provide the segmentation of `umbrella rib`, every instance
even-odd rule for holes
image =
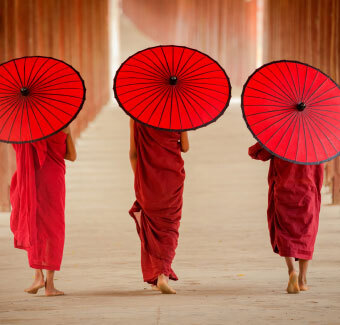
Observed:
[[[252,127],[264,121],[266,121],[276,117],[280,116],[284,114],[291,114],[288,112],[281,112],[281,113],[268,117],[256,122],[253,124],[249,124],[250,127]],[[247,115],[248,118],[251,115]]]
[[[165,88],[164,86],[160,85],[152,85],[152,86],[137,88],[128,91],[120,94],[118,95],[119,97],[127,94],[133,92],[141,90],[148,88],[152,88],[147,90],[149,91],[153,91],[154,89]]]
[[[42,83],[34,85],[34,86],[29,89],[33,89],[32,90],[40,89],[45,86],[50,84],[53,81],[64,78],[69,76],[73,76],[74,74],[75,73],[71,73],[69,74],[57,77],[47,82]]]
[[[305,102],[306,104],[309,103],[310,100],[314,100],[319,97],[313,98],[312,96],[324,85],[327,80],[326,78],[312,93],[308,96],[309,97],[305,99]]]
[[[183,47],[182,51],[179,61],[176,68],[175,75],[177,75],[178,69],[180,65],[184,52],[184,48]]]
[[[54,80],[48,80],[49,78],[54,77],[58,73],[65,70],[69,70],[70,69],[68,66],[61,69],[57,71],[53,72],[53,74],[48,75],[44,78],[42,79],[40,78],[44,75],[52,68],[59,63],[56,63],[56,64],[52,66],[42,74],[39,77],[33,84],[31,84],[30,88],[33,89],[40,84],[49,84],[49,83]],[[63,77],[66,75],[63,75],[59,77]],[[71,75],[70,73],[69,75]]]
[[[183,128],[182,125],[181,117],[180,113],[178,100],[177,95],[177,90],[178,89],[174,88],[173,87],[174,91],[177,105],[177,109],[180,123],[181,129]]]
[[[197,111],[191,102],[185,97],[184,98],[187,102],[188,103],[189,103],[193,110],[201,121],[203,123],[204,123],[203,119],[201,117],[198,113]],[[211,117],[209,113],[208,115]]]
[[[67,115],[72,117],[72,114],[69,114],[69,113],[54,105],[50,103],[49,103],[46,101],[39,97],[40,98],[36,99],[46,104],[47,105],[49,105],[58,110],[62,112]],[[31,97],[31,100],[36,100],[35,98]]]
[[[291,94],[293,95],[295,103],[297,100],[297,99],[292,88],[285,75],[280,68],[280,67],[278,64],[277,67],[281,74],[285,80],[289,89],[290,89]]]
[[[0,101],[8,99],[14,98],[18,96],[18,94],[13,94],[5,96],[0,96]]]
[[[155,95],[157,96],[155,97],[154,97],[148,105],[149,105],[154,102],[153,101],[157,99],[158,98],[157,94],[158,95],[159,90],[157,90],[152,93],[152,94],[145,98],[141,101],[135,106],[131,109],[128,111],[131,112],[141,104],[147,100],[151,97]],[[160,90],[161,92],[163,92],[161,91],[166,92],[166,89],[162,89],[164,90]],[[144,94],[143,92],[142,94],[141,94],[135,97],[138,97]],[[146,106],[143,111],[147,108]]]
[[[45,96],[39,95],[39,99],[43,98],[54,101],[69,105],[70,106],[72,106],[78,108],[80,107],[77,105],[76,105],[63,101],[52,98],[47,97]]]
[[[181,95],[179,91],[178,94],[178,95],[181,101],[186,112],[192,126],[193,127],[194,127],[193,123],[191,119],[187,109],[185,105]]]
[[[273,110],[260,112],[250,114],[246,114],[247,117],[257,115],[269,113],[275,112],[288,111],[293,111],[290,109],[281,109],[277,110]]]
[[[8,105],[12,105],[17,100],[21,97],[17,96],[16,97],[2,101],[1,107],[2,106],[4,106],[0,108],[0,112],[4,110]]]
[[[217,108],[205,99],[197,94],[193,91],[192,91],[187,88],[183,89],[180,89],[186,91],[188,93],[193,94],[191,95],[195,96],[201,100],[205,102],[218,112],[220,112]]]
[[[184,87],[182,88],[186,87],[197,88],[204,89],[206,90],[215,92],[221,94],[225,96],[226,94],[227,93],[223,92],[213,89],[206,87],[204,87],[192,84],[190,85],[191,84],[187,84],[182,86]]]
[[[21,87],[19,88],[21,88],[25,85],[23,83],[20,75],[16,64],[16,60],[13,60],[14,66],[15,64],[16,71],[20,81]]]
[[[2,75],[0,73],[0,77],[4,79],[4,80],[8,82],[12,85],[13,85],[13,88],[12,89],[17,91],[18,89],[18,85],[17,85],[8,79],[7,79]],[[5,67],[3,66],[2,66],[3,68]],[[8,72],[7,69],[6,71]],[[20,86],[19,87],[20,89]]]
[[[174,46],[172,46],[172,71],[171,71],[173,75],[174,71]]]
[[[31,103],[35,108],[45,120],[51,128],[54,132],[55,130],[55,128],[51,125],[49,121],[41,111],[38,107],[34,99]],[[54,114],[43,105],[40,102],[41,107],[45,109],[48,112],[62,124],[64,123]]]
[[[308,108],[309,109],[317,110],[321,111],[330,112],[338,114],[340,114],[340,111],[333,111],[321,109],[317,109],[320,107],[327,107],[331,106],[332,107],[337,106],[333,104],[323,104],[325,105],[319,105],[315,106],[309,105]]]
[[[295,157],[295,161],[297,161],[297,157],[299,149],[300,133],[301,116],[301,115],[300,113],[298,116],[299,125],[298,128],[297,146]]]
[[[301,97],[301,102],[304,98],[304,94],[307,77],[308,71],[308,66],[306,66],[305,81],[304,82],[303,89]]]
[[[299,101],[298,94],[297,95],[297,90],[294,79],[293,80],[293,76],[288,64],[287,63],[286,61],[285,63],[286,65],[288,70],[291,77],[291,81],[292,80],[295,92],[295,96],[297,100],[298,101]]]
[[[292,123],[295,119],[296,115],[296,112],[295,114],[291,114],[291,116],[284,122],[285,123],[281,125],[272,135],[265,143],[266,145],[270,140],[271,139],[272,139],[274,135],[276,135],[279,130],[287,123],[290,121],[290,122],[283,135],[282,135],[280,140],[276,146],[274,150],[274,151],[276,150],[278,146],[281,142],[284,136]]]
[[[166,64],[168,68],[169,75],[171,76],[171,71],[166,57],[162,46],[161,49],[161,50],[165,60]]]
[[[4,89],[2,90],[9,91],[17,92],[19,90],[17,88],[11,87],[6,84],[2,83],[0,83],[0,85],[7,87],[8,87],[8,89]]]
[[[294,104],[295,102],[295,101],[293,97],[291,97],[292,94],[291,91],[290,87],[289,90],[277,76],[269,67],[269,65],[267,68],[270,73],[272,74],[285,90],[287,95]],[[282,72],[281,73],[282,75]]]
[[[244,106],[248,107],[249,106],[258,106],[262,107],[263,106],[278,107],[286,107],[288,110],[288,108],[291,109],[291,106],[286,105],[282,105],[268,104],[245,104]]]
[[[39,58],[37,56],[36,59],[30,71],[29,78],[28,76],[27,82],[27,86],[29,84],[32,74],[32,72]]]
[[[164,113],[165,108],[169,98],[171,90],[173,87],[172,87],[168,90],[167,95],[167,97],[165,102],[163,108],[159,121],[158,126],[158,128],[160,124]]]
[[[159,73],[160,73],[165,77],[163,78],[167,79],[170,77],[167,75],[167,71],[163,64],[160,60],[158,56],[151,50],[151,53],[157,58],[161,65],[162,66],[156,65],[155,61],[151,60],[151,58],[150,58],[143,53],[141,54],[145,57],[156,66],[159,71]]]
[[[24,72],[23,79],[24,77],[23,84],[24,86],[26,82],[26,56],[24,59]]]
[[[337,130],[340,131],[340,128],[336,127],[336,126],[325,119],[317,115],[318,116],[314,116],[315,119],[319,119],[323,121],[331,126]],[[327,130],[335,137],[335,139],[336,137],[339,142],[340,140],[337,136],[337,135],[333,133],[333,132],[328,129]],[[318,113],[314,113],[313,111],[312,115],[315,114],[320,114]],[[320,125],[322,125],[321,122]],[[324,116],[326,115],[321,115]]]
[[[18,105],[20,100],[21,100],[19,97],[15,104],[15,106],[9,114],[6,119],[0,131],[0,135],[1,134],[9,119],[12,115],[15,110],[15,109]],[[3,113],[0,117],[0,121],[2,118],[12,107],[9,107],[6,111],[7,112]]]
[[[38,125],[41,132],[42,136],[45,136],[44,132],[43,132],[39,122],[33,109],[31,105],[30,104],[30,108]],[[51,126],[50,124],[50,127],[54,130]],[[39,109],[38,111],[40,112]]]
[[[302,101],[305,102],[305,99],[309,93],[311,88],[312,88],[313,85],[316,79],[316,76],[317,78],[319,72],[317,71],[315,75],[314,76],[313,80],[306,93],[304,99],[303,97]]]
[[[190,97],[197,105],[201,107],[202,110],[206,112],[207,116],[208,114],[210,118],[213,118],[208,111],[206,111],[204,107],[195,100],[184,88],[183,90],[186,94],[186,96]],[[193,108],[195,111],[196,113],[196,111],[191,103],[187,100]],[[199,115],[199,117],[201,120],[203,124],[203,121]]]
[[[185,86],[185,89],[200,98],[203,99],[203,98],[195,94],[195,92],[198,93],[202,94],[219,102],[223,104],[224,105],[227,103],[223,101],[222,101],[219,99],[213,96],[207,94],[203,92],[196,89],[191,89],[193,88],[189,86]]]
[[[164,91],[165,87],[159,87],[160,86],[157,87],[152,90],[149,90],[152,92],[153,90],[153,94],[152,94],[148,97],[146,98],[148,98],[160,91],[162,91],[162,88],[163,88]],[[130,98],[123,103],[126,104],[130,101],[139,97],[146,94],[144,93],[146,92],[143,92],[139,94],[131,98]]]
[[[331,99],[338,98],[340,98],[340,96],[332,96],[334,97],[329,97],[325,99],[315,102],[310,103],[309,105],[317,104],[322,102],[327,101]],[[340,104],[338,104],[333,104],[333,106],[336,106]]]
[[[305,144],[306,154],[306,158],[305,160],[307,163],[308,159],[308,151],[307,142],[306,133],[304,119],[300,119],[302,120],[302,124],[304,136]]]
[[[199,60],[195,61],[192,65],[188,67],[178,75],[179,78],[183,78],[191,74],[196,71],[205,67],[214,64],[211,62],[205,65],[198,67],[197,66],[194,70],[188,71],[189,70],[194,67],[197,63],[201,62],[206,57],[201,57]]]
[[[338,87],[336,85],[331,88],[328,88],[327,90],[315,97],[314,96],[314,100],[322,96],[327,93],[327,92],[336,88]],[[309,104],[307,100],[306,104]]]
[[[294,132],[296,127],[297,122],[299,119],[298,114],[295,114],[294,121],[295,121],[291,135],[287,146],[284,154],[283,157],[286,157],[287,152],[290,145],[291,141],[293,137]],[[288,131],[288,130],[289,129],[285,130]]]
[[[31,140],[33,140],[32,132],[30,122],[29,115],[27,107],[27,100],[26,103],[26,109],[28,124],[31,137]]]
[[[225,84],[219,84],[205,83],[201,83],[201,85],[209,85],[221,87],[229,89],[227,88],[229,87]],[[187,84],[192,85],[196,85],[196,83],[188,82],[185,80],[181,80],[181,83],[185,85]]]
[[[278,130],[288,121],[290,120],[290,118],[294,115],[292,114],[288,115],[287,115],[274,122],[274,123],[268,126],[256,135],[258,136],[259,135],[279,122],[287,118],[288,116],[288,119]],[[275,133],[267,140],[266,144],[271,138],[271,137],[275,135],[277,133]]]
[[[34,76],[27,85],[27,88],[30,88],[31,84],[36,81],[35,80],[35,79],[42,68],[48,61],[49,59],[46,58],[46,59],[40,66],[36,72]]]
[[[329,118],[330,118],[329,116],[318,112],[315,112],[311,110],[308,112],[311,114],[317,114],[319,116],[323,116]],[[336,121],[339,122],[340,122],[340,121],[339,119],[331,118],[331,119]],[[332,124],[330,125],[332,125],[339,130],[337,127]]]
[[[246,95],[247,98],[256,98],[266,100],[273,102],[275,102],[281,104],[283,103],[281,102],[276,100],[263,97],[254,96],[250,95]],[[289,107],[287,106],[282,106],[285,107]],[[259,106],[263,106],[265,105],[261,105]],[[272,106],[274,105],[269,105]],[[282,107],[281,105],[280,107]]]
[[[51,87],[63,84],[70,83],[79,83],[79,80],[72,80],[70,81],[66,81],[53,84],[48,84],[43,87],[35,87],[35,91],[37,89],[47,89]],[[84,89],[82,88],[76,88],[79,89]]]
[[[313,122],[313,123],[317,128],[318,126],[318,128],[324,136],[329,142],[333,147],[336,152],[337,152],[337,151],[333,144],[328,137],[315,122],[315,121],[308,116],[308,114],[306,114],[306,117],[310,120],[308,121]],[[322,147],[323,148],[325,153],[328,159],[329,155],[327,151],[319,137],[313,127],[313,130]]]
[[[14,79],[14,78],[7,69],[5,65],[2,65],[2,66],[7,72],[10,77],[14,80],[15,84],[11,82],[13,85],[13,86],[21,88],[20,83],[19,85],[16,79]],[[3,78],[9,82],[10,82],[10,81],[6,79],[2,76]]]
[[[134,79],[141,80],[149,80],[155,82],[161,82],[165,84],[164,80],[160,79],[151,78],[141,77],[134,77],[136,76],[132,77],[131,76],[129,77],[119,77],[120,82],[122,80],[129,80],[133,79],[136,80]]]
[[[67,94],[55,94],[47,93],[35,92],[32,94],[36,95],[40,95],[38,96],[43,95],[41,94],[48,96],[46,95],[51,96],[57,96],[68,97],[72,98],[83,99],[83,97],[80,97]],[[50,97],[47,98],[51,99]]]
[[[146,62],[143,61],[138,59],[139,58],[135,58],[133,59],[147,66],[151,69],[158,75],[162,76],[165,80],[167,80],[167,76],[164,73],[164,71],[160,70],[160,67],[156,65],[155,65],[154,61],[151,60],[151,62],[158,68],[156,69],[152,66]],[[138,66],[135,66],[130,64],[129,66],[135,67],[140,69],[144,71],[152,73],[152,71],[146,69],[146,68]],[[147,58],[149,57],[142,55],[149,60],[151,59]]]
[[[156,110],[157,110],[158,106],[165,96],[169,91],[169,87],[168,89],[164,90],[163,94],[158,102],[155,106],[155,107],[152,112],[148,119],[148,123]],[[137,117],[138,118],[147,110],[145,109],[150,107],[151,106],[147,106]]]
[[[259,92],[270,96],[275,98],[279,100],[283,98],[281,97],[282,98],[273,95],[269,93],[265,92],[255,88],[249,86],[246,88],[254,90]],[[287,104],[285,102],[281,101],[279,101],[283,104]]]
[[[194,79],[190,78],[190,82],[193,81],[209,80],[213,79],[214,80],[219,79],[224,81],[227,79],[224,77],[225,78],[221,77],[207,77],[205,78],[198,78]],[[186,83],[188,80],[189,79],[185,79]],[[217,72],[217,71],[218,70],[214,71]],[[183,81],[182,79],[181,81]]]
[[[133,83],[121,85],[116,85],[116,88],[121,88],[130,86],[141,85],[159,85],[161,84],[166,85],[166,83],[162,82],[135,82],[137,83]]]
[[[171,73],[169,72],[171,71],[167,71],[166,67],[165,66],[161,60],[160,60],[159,56],[154,53],[153,49],[151,49],[151,53],[155,56],[160,63],[163,69],[164,69],[165,74],[166,76],[168,72]],[[170,75],[167,76],[170,77]]]
[[[262,75],[267,79],[274,85],[275,85],[277,89],[279,89],[282,94],[286,97],[286,99],[292,103],[293,103],[292,99],[275,83],[260,71],[258,72]],[[252,80],[261,84],[265,86],[270,89],[273,89],[271,88],[267,85],[254,78],[252,78]]]
[[[182,65],[181,69],[179,70],[177,75],[180,75],[182,71],[187,64],[196,53],[194,50],[193,52],[185,63],[186,64]]]
[[[304,120],[306,123],[306,127],[308,131],[310,137],[311,143],[312,141],[314,151],[317,161],[319,161],[319,160],[315,147],[312,135],[311,136],[310,126],[309,128],[309,123],[306,122],[308,122],[307,119],[304,119]]]
[[[126,73],[132,73],[139,74],[151,77],[153,77],[153,79],[158,81],[159,80],[166,80],[163,76],[162,78],[158,77],[155,77],[155,75],[151,73],[149,74],[138,71],[123,70],[125,71],[120,71],[119,75]],[[127,64],[124,66],[135,67],[139,68],[138,66],[134,66]],[[119,79],[125,79],[123,78],[119,76]],[[130,79],[133,77],[125,77]],[[142,68],[140,69],[143,69],[145,71],[149,71]],[[134,76],[133,78],[135,78]]]
[[[11,108],[14,102],[14,104],[21,98],[19,97],[18,96],[16,101],[12,100],[8,103],[2,108],[0,109],[3,110],[7,107],[9,108],[0,116],[0,121],[1,119]]]
[[[211,70],[213,71],[209,71],[194,75],[191,77],[187,77],[186,80],[187,81],[191,81],[192,79],[192,77],[200,76],[201,76],[205,74],[216,72],[220,72],[220,70]]]
[[[297,63],[295,63],[297,73],[297,77],[298,81],[297,79],[298,85],[297,83],[298,95],[299,101],[302,101],[300,100],[301,98],[300,93],[301,95],[300,84],[299,71]]]
[[[44,88],[39,90],[39,92],[41,92],[45,94],[46,92],[48,93],[49,91],[60,90],[83,90],[83,88],[77,88],[70,87],[66,88],[53,88],[44,90],[46,89]],[[34,94],[38,94],[38,92],[34,92]]]
[[[14,125],[17,117],[20,110],[19,109],[15,110],[17,111],[11,126],[7,140],[10,141],[10,138],[12,131]]]
[[[172,112],[173,100],[174,91],[174,87],[171,87],[171,95],[170,110],[170,114],[169,129],[171,129]],[[172,71],[174,71],[174,66],[172,63]],[[174,48],[172,46],[172,48],[174,52]]]

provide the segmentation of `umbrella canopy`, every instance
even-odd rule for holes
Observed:
[[[249,129],[258,142],[267,150],[279,158],[298,164],[318,164],[332,159],[340,154],[340,87],[329,77],[319,70],[309,65],[295,61],[282,60],[269,63],[264,65],[255,71],[248,79],[243,88],[242,103],[243,116]]]
[[[77,115],[81,109],[85,100],[85,86],[80,74],[69,65],[57,59],[47,57],[33,56],[14,59],[0,65],[0,141],[11,143],[22,143],[38,141],[58,132],[67,126]]]
[[[228,107],[231,96],[231,88],[228,76],[218,63],[204,53],[186,47],[169,45],[170,46],[158,46],[140,51],[127,59],[120,67],[116,74],[114,81],[114,88],[115,97],[121,108],[130,116],[139,122],[155,128],[172,131],[182,131],[196,129],[204,126],[218,119]]]

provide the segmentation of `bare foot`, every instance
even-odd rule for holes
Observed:
[[[176,291],[172,288],[169,286],[168,281],[168,277],[167,277],[163,274],[158,276],[157,286],[162,293],[165,294],[176,294]]]
[[[28,288],[24,290],[27,293],[31,294],[35,294],[37,293],[39,289],[43,288],[45,286],[43,278],[42,280],[35,280],[32,285]]]
[[[151,286],[152,290],[156,291],[160,291],[160,288],[156,285],[152,284]]]
[[[303,280],[299,279],[299,285],[300,291],[306,291],[310,288],[307,286],[307,284],[306,280]]]
[[[45,282],[45,296],[60,296],[64,295],[64,292],[57,290],[54,286],[48,287]]]
[[[296,272],[294,271],[290,273],[289,280],[287,288],[287,292],[290,294],[296,294],[300,292],[300,290],[298,282],[298,276]]]

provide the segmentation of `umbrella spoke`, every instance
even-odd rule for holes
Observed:
[[[11,78],[13,79],[14,83],[14,85],[11,81],[11,84],[12,84],[16,87],[17,87],[21,88],[20,84],[18,82],[13,76],[7,69],[5,65],[2,65],[2,66],[6,71]],[[9,82],[10,82],[10,81],[5,78],[1,75],[3,78]]]
[[[168,87],[164,87],[161,85],[154,85],[152,86],[144,87],[136,89],[131,90],[124,93],[121,93],[120,96],[126,95],[126,94],[137,91],[148,88],[152,88],[147,91],[148,92],[152,91],[156,89],[157,91],[162,89],[166,89]],[[125,103],[126,103],[135,98],[140,96],[141,95],[145,94],[145,92],[142,93],[136,96],[132,97],[125,101]]]
[[[336,98],[340,98],[340,94],[339,96],[333,96],[319,101],[310,103],[310,105],[316,104],[326,101]],[[337,106],[340,104],[333,104],[333,106]]]
[[[248,89],[251,89],[264,94],[268,95],[277,99],[280,100],[279,102],[283,103],[281,104],[286,104],[286,102],[282,101],[281,100],[281,98],[273,95],[264,91],[248,86]]]
[[[37,123],[41,133],[44,138],[45,135],[43,131],[37,118],[33,108],[32,105],[30,105],[31,110]],[[38,111],[40,112],[39,109]],[[29,103],[31,104],[31,102]]]
[[[156,95],[153,99],[148,105],[148,106],[145,107],[144,110],[152,103],[158,98],[158,94],[159,90],[158,90],[154,91],[153,93],[142,100],[135,106],[131,109],[128,111],[131,112],[136,108],[138,107],[148,99],[155,95]],[[168,89],[166,89],[160,90],[161,92],[165,93],[167,90]],[[145,95],[145,93],[143,93],[137,96],[134,97],[136,98],[140,96]]]
[[[39,58],[37,57],[34,63],[33,64],[32,68],[31,68],[29,76],[26,83],[28,85],[30,82],[32,74],[32,70],[33,71],[36,64]]]
[[[206,57],[201,57],[191,65],[188,67],[177,76],[182,79],[196,71],[201,69],[207,66],[213,65],[213,63],[211,62],[202,66],[198,67],[197,67],[193,70],[189,70],[191,69],[198,63],[202,61]]]
[[[41,95],[39,95],[39,99],[43,98],[57,102],[58,102],[69,105],[70,106],[76,107],[78,108],[79,106],[63,101],[57,99],[51,98]],[[32,98],[36,97],[37,96],[33,96],[32,94]]]
[[[70,70],[70,68],[68,67],[61,68],[61,69],[56,71],[51,74],[47,75],[45,78],[41,79],[41,77],[47,73],[52,68],[56,65],[59,63],[57,63],[51,67],[42,74],[40,76],[35,82],[31,84],[30,89],[34,89],[36,87],[34,86],[39,86],[39,84],[47,84],[54,80],[49,80],[49,78],[52,78],[60,72],[66,70]],[[73,72],[72,74],[69,75],[73,75]],[[62,77],[66,75],[61,76]]]
[[[181,69],[179,70],[177,75],[181,75],[182,72],[184,68],[196,53],[197,52],[193,52],[189,57],[186,62],[182,65]]]
[[[248,95],[245,97],[250,98],[254,98],[261,99],[269,101],[274,102],[281,104],[283,103],[280,101],[279,101],[272,99],[270,99],[265,97],[261,97],[257,96]],[[259,106],[263,106],[265,105],[261,105]],[[269,105],[272,106],[274,105]],[[284,107],[286,107],[285,105]]]
[[[304,79],[303,89],[301,97],[301,101],[303,101],[304,97],[304,93],[307,79],[308,70],[308,66],[306,66],[305,81]]]
[[[287,93],[286,93],[275,83],[260,71],[258,72],[269,81],[279,90],[280,90],[280,91],[289,102],[293,104],[294,103]],[[252,80],[259,83],[264,86],[270,89],[273,89],[271,88],[267,85],[254,78]]]
[[[162,96],[157,96],[160,97],[158,102],[155,106],[155,107],[152,112],[150,116],[149,117],[148,121],[149,121],[158,107],[158,106],[160,103],[164,98],[169,91],[169,89],[165,89],[167,90],[164,90]],[[156,96],[149,104],[149,105],[144,108],[142,112],[140,112],[140,113],[137,117],[137,118],[141,116],[146,110],[147,109],[149,108],[151,103],[153,103],[154,100],[158,99]]]
[[[41,111],[38,107],[35,102],[35,100],[32,100],[31,103],[33,107],[34,105],[34,107],[40,114],[48,124],[53,131],[56,131],[54,127],[52,126],[50,122],[46,117]],[[54,114],[53,114],[40,103],[39,103],[41,107],[45,109],[48,112],[55,118],[60,122],[61,122],[59,118]]]
[[[287,119],[284,123],[284,124],[280,126],[278,130],[266,141],[266,143],[277,133],[280,128],[284,126],[286,122],[290,120],[294,115],[292,114],[288,115],[287,115],[274,122],[274,123],[268,126],[264,129],[261,132],[257,133],[257,136],[261,134],[278,123],[286,119]]]
[[[290,112],[292,113],[292,110],[290,109],[280,109],[278,110],[273,110],[260,112],[249,114],[247,114],[248,117],[251,116],[259,115],[264,114],[275,112],[283,112],[281,111]]]
[[[1,83],[0,81],[0,85],[7,87],[8,87],[8,90],[5,91],[18,92],[18,88],[11,87],[7,84]],[[2,77],[1,74],[0,77]]]
[[[173,88],[174,90],[176,100],[178,113],[179,118],[181,127],[181,129],[183,128],[182,125],[181,115],[180,113],[178,100],[177,93],[177,89],[175,88]]]
[[[297,139],[297,145],[295,157],[295,161],[297,160],[297,156],[299,151],[300,133],[301,116],[301,115],[300,113],[298,116],[299,126],[298,125]]]
[[[16,62],[17,61],[13,61],[17,74],[20,82],[20,88],[24,87],[24,84],[23,83],[17,67]]]
[[[186,90],[184,89],[182,90],[186,93],[186,97],[187,96],[192,100],[199,106],[200,106],[203,111],[205,111],[206,114],[209,115],[210,118],[213,118],[213,116],[198,102],[189,94],[191,93],[186,92]],[[201,119],[200,115],[199,118]],[[192,104],[191,105],[193,108]],[[203,119],[202,122],[203,124]]]
[[[252,124],[249,124],[250,127],[252,127],[258,124],[264,122],[262,121],[267,121],[273,118],[277,118],[279,116],[286,114],[292,114],[289,112],[282,112],[276,115],[271,116],[258,121]]]
[[[2,128],[0,130],[0,134],[1,134],[6,125],[13,113],[15,111],[22,99],[20,98],[19,97],[15,104],[15,106],[12,110],[11,109],[12,107],[12,106],[7,109],[5,113],[3,113],[0,117],[0,121],[5,114],[11,110],[10,112],[2,126]]]
[[[150,77],[154,77],[150,79],[155,80],[159,81],[162,80],[166,80],[165,78],[155,77],[155,75],[151,73],[149,74],[138,71],[125,70],[120,72],[123,74],[126,73],[130,73],[139,74]],[[135,67],[139,68],[139,67],[128,64],[125,65],[128,66]],[[131,79],[131,77],[126,77],[127,79]],[[120,79],[124,79],[126,78],[121,78],[120,76]]]
[[[46,59],[40,66],[37,70],[34,76],[27,85],[26,87],[29,88],[31,87],[32,83],[34,83],[36,78],[43,66],[45,66],[45,64],[49,61],[46,57]],[[46,72],[48,70],[47,68]]]
[[[215,92],[225,96],[226,94],[227,93],[223,92],[213,89],[207,87],[199,86],[195,84],[190,85],[186,84],[185,86],[184,84],[182,88],[185,89],[186,87],[195,88],[205,89],[206,90]]]
[[[69,74],[57,77],[53,79],[48,82],[43,83],[36,85],[29,89],[33,91],[37,89],[41,89],[41,87],[43,87],[47,85],[51,82],[57,80],[67,77],[72,76],[74,76],[74,73],[69,73]]]
[[[310,100],[314,100],[317,98],[313,97],[315,98],[311,97],[324,85],[327,80],[326,78],[312,93],[308,96],[309,97],[305,99],[305,103],[308,104]]]
[[[14,118],[12,122],[12,125],[11,125],[7,140],[8,141],[10,141],[10,139],[13,128],[14,125],[17,117],[20,110],[18,109],[16,109],[16,113]]]
[[[322,96],[328,92],[338,87],[336,86],[332,86],[334,87],[329,88],[325,91],[317,96],[313,98],[314,100]],[[308,104],[308,101],[306,101],[306,104]]]
[[[178,75],[178,69],[180,65],[184,52],[184,48],[183,47],[182,51],[179,61],[177,64],[176,70],[174,75]],[[175,93],[176,95],[176,92]]]
[[[146,82],[138,83],[140,82],[136,82],[134,83],[121,85],[117,85],[116,88],[120,88],[132,86],[141,85],[166,85],[166,83],[162,82],[155,82],[149,83],[151,82]]]
[[[297,90],[293,76],[288,64],[287,63],[286,61],[285,63],[286,65],[290,75],[294,88],[295,92],[295,96],[298,102],[299,102],[299,98],[298,95]]]
[[[157,75],[162,76],[166,81],[168,78],[168,77],[163,70],[161,70],[159,66],[155,64],[155,62],[148,57],[146,57],[154,66],[151,65],[137,58],[135,58],[133,59],[145,65],[154,71],[156,74]],[[146,68],[141,67],[137,67],[139,68],[142,70],[152,73],[151,71],[146,69]],[[155,69],[154,67],[155,66],[158,69]],[[134,66],[136,67],[138,66]]]
[[[309,93],[312,88],[313,85],[317,77],[319,72],[317,71],[315,75],[314,76],[313,80],[311,84],[307,90],[306,94],[305,95],[305,96],[302,101],[305,102],[305,100],[307,97]]]
[[[290,145],[291,141],[293,137],[297,122],[299,119],[298,114],[295,114],[294,121],[295,121],[294,124],[292,132],[288,143],[284,154],[283,157],[286,157],[287,152]],[[287,128],[286,132],[287,132],[289,128]]]
[[[205,74],[217,72],[220,72],[220,70],[211,70],[213,71],[209,71],[194,75],[192,77],[188,77],[184,80],[189,81],[193,80],[190,78],[194,77],[201,76]]]
[[[291,86],[287,79],[285,74],[282,71],[279,65],[277,65],[277,67],[285,81],[289,88],[291,93],[293,96],[296,102],[299,100],[297,99],[292,87]]]
[[[170,77],[171,75],[171,71],[169,66],[168,61],[166,58],[163,48],[161,46],[161,50],[167,66]]]
[[[189,86],[187,86],[186,85],[185,90],[189,91],[194,94],[198,93],[210,98],[211,98],[221,103],[225,103],[224,102],[217,98],[213,96],[207,94],[201,91],[196,89],[197,88],[193,88]]]
[[[20,90],[20,86],[18,86],[18,85],[14,83],[10,80],[6,78],[1,74],[0,73],[0,77],[12,85],[14,87],[10,87],[14,90],[18,90],[18,87]],[[3,64],[2,67],[4,67]],[[5,69],[6,71],[8,70],[6,69]]]
[[[166,67],[162,61],[160,60],[159,56],[155,54],[153,50],[151,50],[151,52],[157,59],[161,65],[166,76],[167,75],[169,78],[170,76],[170,71],[168,71]],[[169,72],[169,76],[168,74]]]
[[[191,119],[190,114],[189,114],[184,102],[182,98],[182,96],[180,92],[178,92],[179,99],[180,99],[186,112],[189,119],[192,127],[194,127],[194,125]]]
[[[297,84],[298,96],[299,102],[301,101],[301,97],[300,95],[301,93],[300,84],[299,71],[297,63],[295,63],[297,75]]]
[[[16,102],[16,100],[17,100],[21,97],[17,96],[16,98],[13,98],[2,101],[2,105],[1,105],[2,107],[0,108],[0,112],[4,110],[4,108],[5,110],[7,106],[12,104]]]
[[[35,100],[39,102],[40,105],[43,105],[40,102],[46,103],[45,104],[50,106],[57,110],[58,110],[71,117],[72,117],[72,114],[71,114],[56,106],[44,100],[40,97],[36,99],[33,97],[31,97],[31,100]]]
[[[163,108],[159,121],[158,126],[159,128],[160,123],[161,123],[165,108],[169,98],[171,90],[174,88],[172,87],[168,90],[167,95],[167,97],[165,102]],[[149,119],[150,121],[150,118]]]

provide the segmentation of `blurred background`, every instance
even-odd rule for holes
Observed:
[[[106,104],[116,108],[112,91],[112,81],[114,74],[120,63],[133,53],[146,47],[161,44],[172,44],[189,46],[205,52],[219,62],[231,79],[233,100],[237,101],[247,77],[258,67],[267,62],[280,59],[294,59],[310,64],[318,68],[340,83],[340,0],[334,0],[81,0],[0,0],[0,63],[19,57],[35,55],[50,56],[66,61],[79,71],[85,81],[87,90],[85,106],[72,126],[73,133],[77,138]],[[15,159],[11,145],[0,143],[0,211],[10,211],[9,190],[11,177],[15,169]],[[329,162],[326,166],[325,184],[331,193],[334,204],[340,204],[340,158]]]

